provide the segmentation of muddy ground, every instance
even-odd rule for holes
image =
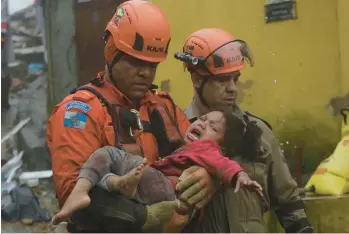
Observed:
[[[51,217],[58,212],[58,203],[55,197],[55,192],[54,192],[52,179],[46,179],[40,181],[40,185],[36,187],[32,188],[32,189],[39,200],[41,208],[46,209]],[[13,222],[9,222],[2,220],[1,223],[1,232],[4,233],[51,233],[54,231],[54,227],[47,222],[31,223],[29,219],[27,224],[21,221]]]

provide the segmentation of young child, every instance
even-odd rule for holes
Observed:
[[[121,150],[111,146],[103,147],[92,154],[82,168],[75,187],[59,213],[53,218],[52,223],[57,224],[69,218],[74,211],[87,207],[90,203],[89,192],[96,184],[109,191],[118,191],[128,198],[133,198],[147,204],[152,204],[164,201],[172,201],[177,198],[174,189],[176,182],[184,170],[194,165],[204,167],[212,176],[217,178],[224,184],[235,186],[235,193],[241,187],[252,189],[261,194],[262,188],[256,181],[252,181],[236,161],[229,159],[240,153],[247,157],[252,157],[258,153],[260,146],[261,129],[253,122],[245,122],[231,113],[224,113],[217,111],[212,111],[201,117],[190,125],[184,137],[184,145],[172,154],[146,167],[146,159],[139,156],[132,156]]]

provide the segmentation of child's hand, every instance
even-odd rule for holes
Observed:
[[[240,188],[245,188],[256,191],[259,195],[263,197],[262,189],[261,185],[257,182],[252,180],[251,179],[246,172],[242,171],[243,172],[239,172],[237,176],[238,176],[235,189],[234,191],[235,193],[239,191]]]

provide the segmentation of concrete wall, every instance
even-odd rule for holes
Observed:
[[[46,34],[49,62],[48,105],[48,111],[50,112],[55,104],[61,101],[63,97],[67,95],[72,89],[76,87],[78,82],[77,69],[76,47],[75,42],[75,0],[52,0],[48,1],[45,1]]]
[[[349,216],[347,215],[349,211],[349,195],[344,195],[339,197],[333,197],[329,196],[305,198],[304,201],[309,221],[312,225],[314,229],[314,233],[349,233]],[[278,222],[275,213],[270,213],[265,214],[265,220],[267,224],[269,234],[270,233],[284,233],[284,230]]]
[[[219,27],[229,31],[234,35],[247,41],[254,54],[256,64],[254,68],[245,68],[242,73],[240,85],[241,89],[239,102],[243,108],[268,120],[274,127],[281,142],[291,145],[291,152],[294,145],[299,145],[303,148],[306,170],[312,171],[321,159],[326,157],[330,154],[339,138],[339,129],[338,120],[330,116],[325,107],[331,97],[336,96],[349,89],[347,80],[343,82],[344,75],[348,74],[344,64],[348,64],[347,59],[348,41],[347,36],[348,30],[344,32],[349,23],[345,14],[349,10],[348,1],[344,0],[339,2],[331,0],[317,0],[297,1],[297,19],[267,24],[264,20],[264,1],[228,0],[213,1],[209,0],[193,0],[189,1],[181,0],[153,0],[153,2],[162,8],[168,16],[172,29],[172,39],[170,48],[169,59],[161,65],[157,74],[157,83],[169,79],[171,88],[170,93],[176,102],[184,108],[190,103],[193,92],[188,73],[184,73],[181,64],[173,58],[173,53],[182,50],[182,46],[189,34],[199,29],[207,27]]]

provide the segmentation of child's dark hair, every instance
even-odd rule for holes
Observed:
[[[262,133],[262,131],[257,125],[255,121],[250,121],[241,119],[234,114],[230,111],[224,112],[224,116],[226,123],[224,137],[222,144],[223,149],[224,153],[227,157],[231,158],[237,155],[241,155],[244,159],[253,160],[257,156],[258,156],[261,144],[260,142]]]

